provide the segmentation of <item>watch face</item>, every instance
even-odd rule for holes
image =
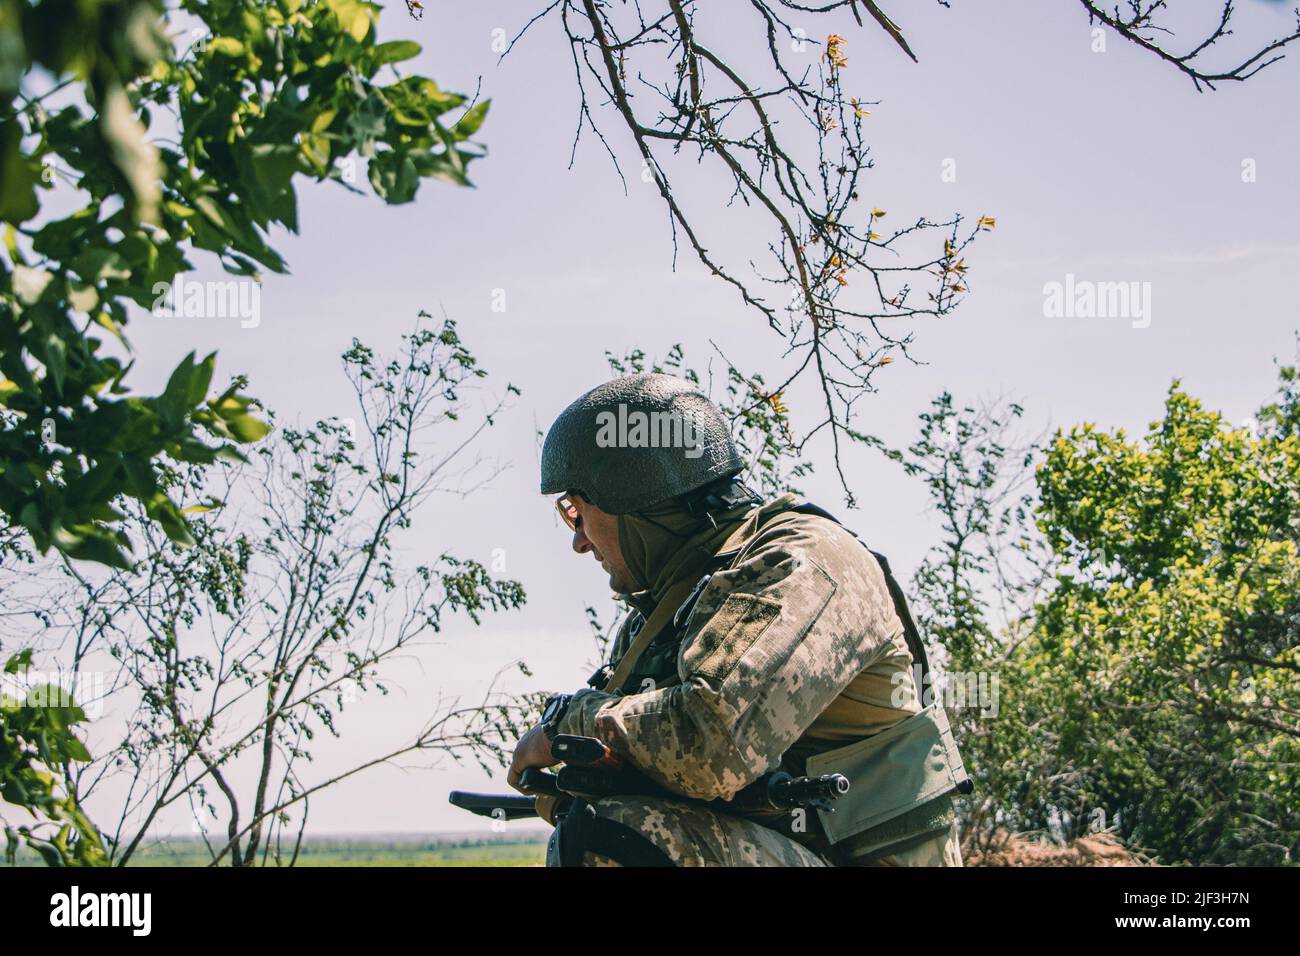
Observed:
[[[545,707],[541,718],[543,723],[550,721],[559,710],[563,700],[561,697],[555,697],[548,701]]]

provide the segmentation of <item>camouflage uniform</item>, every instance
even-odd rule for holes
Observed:
[[[576,695],[558,724],[559,733],[598,737],[630,763],[668,789],[699,800],[727,799],[765,772],[781,769],[800,775],[807,757],[881,732],[920,710],[911,673],[912,658],[880,565],[853,535],[832,520],[791,510],[800,500],[787,494],[756,509],[715,560],[708,583],[693,596],[694,603],[642,653],[621,695],[588,689]],[[701,806],[654,798],[625,796],[594,801],[595,813],[637,830],[680,865],[961,865],[956,825],[946,796],[926,831],[883,853],[856,853],[853,838],[829,847],[814,813],[719,814]],[[653,607],[644,605],[629,614],[612,646],[611,663],[619,661]],[[587,864],[609,863],[589,854]]]

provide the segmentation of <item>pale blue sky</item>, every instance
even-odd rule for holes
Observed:
[[[916,414],[945,387],[964,402],[1004,393],[1027,406],[1027,432],[1085,420],[1137,429],[1155,417],[1172,378],[1239,421],[1271,393],[1274,356],[1293,357],[1296,307],[1300,52],[1245,83],[1201,95],[1169,66],[1111,36],[1106,54],[1093,53],[1087,19],[1073,0],[955,0],[951,9],[916,1],[891,5],[921,60],[913,65],[875,27],[835,26],[848,39],[845,83],[876,105],[867,127],[877,164],[867,181],[868,201],[889,210],[892,224],[919,216],[996,215],[999,224],[968,255],[973,293],[954,315],[915,323],[917,367],[899,361],[879,374],[881,392],[861,403],[861,425],[898,445],[913,435]],[[609,376],[602,354],[638,347],[659,355],[678,341],[702,365],[714,338],[741,367],[777,375],[780,341],[686,254],[673,273],[665,214],[654,188],[639,181],[630,138],[608,113],[603,126],[631,173],[629,197],[590,136],[567,169],[576,116],[575,86],[566,43],[555,22],[542,22],[500,66],[491,46],[495,27],[512,35],[541,4],[432,1],[422,22],[408,21],[400,3],[387,9],[380,24],[386,38],[416,38],[426,51],[410,65],[451,89],[471,91],[479,79],[494,103],[481,135],[490,155],[472,166],[473,191],[425,182],[415,204],[395,208],[327,185],[300,190],[301,237],[278,237],[293,274],[265,279],[259,327],[240,330],[238,322],[137,319],[129,330],[140,354],[135,385],[158,388],[181,355],[218,349],[218,376],[247,372],[254,392],[288,421],[352,413],[337,357],[355,337],[389,351],[420,309],[448,312],[500,388],[508,380],[524,390],[482,449],[512,465],[490,488],[460,503],[427,507],[404,546],[414,561],[447,550],[487,562],[498,547],[530,596],[525,611],[448,627],[442,640],[392,672],[397,694],[360,705],[343,717],[343,741],[323,744],[311,779],[417,729],[437,691],[474,697],[502,665],[522,656],[538,675],[515,688],[573,689],[589,674],[591,647],[583,606],[609,607],[604,577],[590,557],[576,557],[536,487],[535,437],[571,399]],[[472,769],[374,770],[313,803],[312,832],[474,830],[481,822],[445,805],[446,789],[505,787]],[[844,517],[906,575],[928,547],[935,530],[923,490],[878,456],[852,451],[845,462],[862,508]],[[1083,279],[1151,282],[1152,325],[1135,330],[1126,319],[1045,319],[1042,286],[1069,273]],[[744,221],[715,205],[698,213],[712,249],[747,249]],[[1286,6],[1250,2],[1240,7],[1241,34],[1285,32],[1295,19]],[[832,511],[844,512],[824,445],[812,447],[819,474],[805,489]],[[941,162],[956,159],[958,182],[940,182]],[[1244,158],[1257,161],[1258,182],[1241,182]],[[506,313],[490,311],[495,288],[507,291]],[[823,36],[829,25],[813,20],[808,33]],[[796,418],[804,414],[797,392],[789,400]]]

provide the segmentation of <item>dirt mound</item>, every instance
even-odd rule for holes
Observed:
[[[962,849],[966,866],[1017,867],[1047,866],[1056,867],[1141,866],[1152,865],[1148,859],[1126,847],[1113,833],[1091,834],[1063,845],[1042,837],[1002,832],[996,835],[987,846]]]

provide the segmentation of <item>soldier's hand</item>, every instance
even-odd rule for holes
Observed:
[[[520,785],[520,778],[524,770],[532,768],[544,768],[552,766],[557,762],[551,751],[550,742],[539,724],[527,732],[518,742],[514,751],[507,779],[509,785],[522,793],[530,793]]]

